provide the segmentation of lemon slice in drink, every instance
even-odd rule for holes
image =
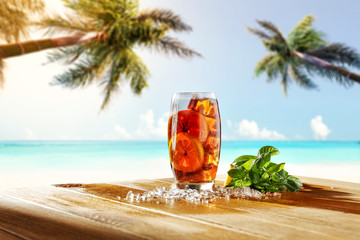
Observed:
[[[188,133],[183,132],[179,133],[170,140],[169,145],[171,163],[173,167],[177,170],[184,172],[195,172],[201,168],[204,160],[204,151],[203,147],[201,143],[197,138],[192,135]],[[173,143],[175,145],[173,148]]]
[[[228,175],[227,175],[224,185],[225,188],[231,181],[233,179]],[[236,165],[230,164],[230,169],[229,170],[233,169],[235,166]]]

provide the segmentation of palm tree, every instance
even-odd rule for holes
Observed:
[[[0,1],[0,41],[11,42],[18,41],[22,35],[22,37],[28,37],[27,28],[29,26],[31,15],[38,13],[43,10],[44,4],[42,0],[12,0],[10,1]],[[0,50],[0,90],[3,86],[4,82],[4,78],[2,72],[5,66],[2,60],[2,55]]]
[[[59,15],[45,18],[36,24],[47,30],[47,34],[67,33],[62,37],[55,37],[12,44],[0,45],[0,57],[5,58],[52,48],[59,48],[49,55],[50,62],[61,61],[72,66],[65,72],[55,77],[53,84],[59,84],[71,88],[85,87],[96,82],[104,86],[105,97],[102,104],[101,109],[106,107],[114,93],[119,90],[120,83],[129,79],[132,91],[136,94],[140,94],[143,88],[147,86],[147,79],[149,75],[149,71],[135,51],[134,47],[141,47],[150,48],[166,54],[174,54],[179,57],[188,58],[201,55],[174,38],[167,35],[170,30],[174,32],[183,32],[192,31],[191,27],[183,22],[180,17],[169,10],[162,10],[156,9],[139,11],[138,0],[63,0],[66,6],[73,11],[63,16]]]
[[[299,85],[305,88],[311,89],[317,87],[310,78],[314,74],[337,81],[340,85],[349,86],[355,82],[360,84],[360,75],[353,72],[345,68],[345,64],[350,67],[360,68],[360,55],[355,49],[340,43],[328,43],[323,39],[324,34],[316,30],[312,26],[314,18],[309,15],[303,18],[291,31],[286,39],[278,28],[270,22],[266,21],[256,21],[266,31],[246,27],[249,31],[261,39],[265,47],[271,53],[264,56],[257,64],[255,68],[255,75],[258,76],[263,73],[266,73],[269,82],[281,77],[281,83],[283,87],[285,96],[287,93],[287,89],[290,82],[292,80]]]
[[[18,41],[20,38],[20,36],[28,36],[27,28],[31,22],[31,16],[36,13],[38,13],[43,10],[44,4],[42,0],[12,0],[8,1],[0,1],[0,40],[4,40],[9,43],[10,42]]]

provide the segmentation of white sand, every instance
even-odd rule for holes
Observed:
[[[113,170],[105,171],[40,171],[24,172],[26,171],[8,172],[0,171],[0,188],[28,187],[31,186],[47,185],[59,183],[88,183],[111,182],[115,182],[139,179],[171,178],[172,174],[168,162],[159,161],[157,165],[146,165],[141,168],[133,169],[122,169],[117,171]],[[312,177],[336,180],[360,183],[360,163],[353,163],[349,164],[319,164],[297,165],[286,164],[285,168],[291,175]],[[226,174],[228,167],[220,164],[218,175]]]

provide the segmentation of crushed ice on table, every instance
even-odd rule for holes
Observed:
[[[277,198],[281,198],[281,193],[262,193],[256,190],[246,187],[227,188],[225,187],[216,187],[211,191],[200,191],[192,189],[186,189],[171,188],[165,189],[167,188],[163,187],[158,187],[153,190],[135,194],[131,191],[127,192],[126,200],[132,202],[134,201],[139,202],[148,202],[154,200],[162,200],[169,201],[173,202],[177,200],[183,200],[196,203],[210,203],[217,199],[228,199],[232,198],[241,199],[251,199],[258,200],[267,199],[270,197]]]

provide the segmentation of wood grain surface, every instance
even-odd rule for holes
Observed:
[[[171,201],[161,200],[146,202],[130,202],[125,199],[126,195],[130,190],[136,193],[152,190],[159,186],[170,187],[174,184],[172,179],[142,180],[123,182],[92,184],[65,184],[40,187],[8,189],[0,191],[0,239],[145,239],[278,239],[360,239],[360,184],[312,178],[300,177],[304,184],[301,191],[294,193],[283,193],[281,198],[270,198],[265,200],[219,199],[207,204],[198,204],[182,200],[178,201]],[[222,185],[223,181],[217,181],[216,185]]]

